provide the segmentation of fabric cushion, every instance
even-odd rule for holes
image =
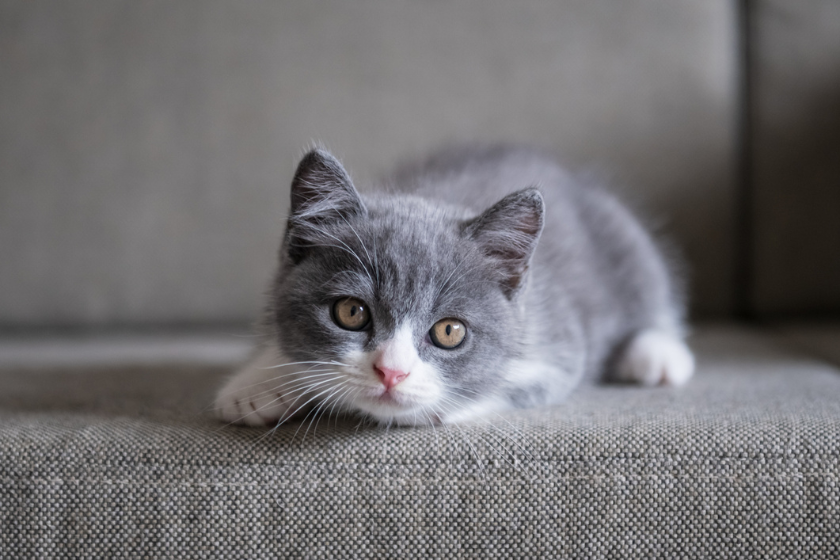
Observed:
[[[2,481],[0,548],[2,557],[155,557],[178,558],[253,557],[330,558],[437,557],[444,558],[654,558],[836,558],[840,553],[840,372],[829,365],[796,355],[741,331],[719,330],[697,336],[701,370],[686,388],[584,387],[562,406],[507,414],[462,426],[384,429],[349,419],[291,424],[272,431],[221,425],[206,408],[223,373],[218,367],[136,367],[78,370],[4,370],[0,376],[0,477]]]

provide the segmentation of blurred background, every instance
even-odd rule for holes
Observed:
[[[189,328],[248,324],[258,316],[283,227],[290,179],[303,149],[317,139],[342,158],[358,182],[373,178],[397,162],[453,141],[520,141],[554,149],[571,170],[595,173],[641,202],[659,229],[681,246],[691,272],[692,314],[695,319],[784,319],[840,316],[840,3],[835,0],[623,0],[442,0],[180,1],[80,1],[0,0],[0,333],[69,330]]]

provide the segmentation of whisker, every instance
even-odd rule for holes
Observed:
[[[446,423],[441,423],[453,447],[457,447],[454,439]],[[439,407],[433,407],[432,409],[437,415],[445,411],[439,409]],[[459,463],[459,469],[463,468],[464,463],[463,460]]]
[[[269,383],[273,381],[281,380],[293,376],[297,373],[311,373],[309,372],[317,373],[321,376],[328,375],[337,373],[333,370],[310,370],[302,372],[290,372],[264,380],[248,385],[243,386],[238,388],[238,390],[247,389],[253,387],[255,387]],[[302,379],[300,378],[294,378],[297,379]]]
[[[301,421],[299,425],[292,438],[294,440],[308,417],[315,411],[317,417],[317,412],[323,404],[323,402],[319,402],[313,409],[309,411],[306,415]],[[330,394],[337,389],[335,387],[331,387],[321,392],[307,402],[311,402],[314,399],[319,397],[325,393],[330,392]],[[308,433],[309,428],[307,428],[306,433]],[[301,441],[301,445],[304,443]],[[311,420],[310,425],[311,427]],[[305,433],[304,438],[305,440]]]
[[[320,419],[319,413],[327,403],[329,398],[330,398],[340,390],[345,381],[340,384],[329,394],[321,400],[317,407],[313,409],[315,413],[306,430],[301,441],[301,446],[305,441],[306,436],[309,430],[312,426],[312,422],[317,418],[319,422]],[[301,426],[306,420],[306,416],[302,421]],[[314,428],[317,429],[317,422]],[[313,430],[313,438],[315,432]],[[307,413],[307,418],[309,415]]]
[[[517,444],[511,438],[505,438],[503,433],[499,432],[497,427],[488,421],[487,425],[495,431],[491,432],[484,432],[479,434],[491,445],[491,449],[495,452],[498,457],[515,469],[519,467],[517,463],[515,453],[506,446],[509,443]],[[493,447],[494,443],[498,445],[498,449]],[[506,458],[508,454],[512,459]],[[523,462],[523,465],[528,465]]]
[[[274,369],[287,366],[294,365],[308,364],[325,365],[336,365],[346,367],[350,367],[350,365],[335,361],[331,361],[327,362],[323,361],[300,361],[298,362],[293,362],[264,367],[259,369]]]
[[[337,405],[341,403],[341,399],[346,395],[352,391],[354,388],[351,383],[341,394],[334,398],[334,402],[331,408],[328,413],[329,417],[333,417],[333,413]],[[340,408],[337,414],[335,416],[336,420],[335,425],[335,429],[339,428],[338,427],[338,422],[337,418],[340,413]]]
[[[509,426],[520,439],[525,437],[523,433],[507,419],[502,415],[497,412],[494,412],[495,415]],[[519,442],[515,439],[511,438],[511,440],[530,460],[534,461],[534,458],[528,449],[519,444]]]
[[[283,423],[294,416],[294,415],[287,417],[283,419],[279,419],[276,425],[270,430],[260,438],[257,441],[261,440],[269,435],[273,434]],[[299,397],[297,397],[294,402],[296,402],[301,397],[307,393],[305,392],[312,388],[308,387]],[[312,412],[311,410],[301,422],[301,426],[305,422],[308,417]],[[343,381],[345,382],[340,383],[336,389],[337,390],[345,383],[348,381]],[[292,442],[297,434],[297,430],[292,438]],[[318,409],[324,404],[322,403],[318,405]],[[327,391],[331,390],[333,388],[328,388]],[[309,401],[303,405],[304,407]],[[327,399],[328,398],[332,395],[328,395]],[[324,393],[322,391],[319,395]],[[306,431],[308,432],[309,427]],[[316,408],[312,410],[317,410]],[[295,414],[298,412],[296,410]],[[316,417],[313,417],[313,421],[314,419]],[[298,430],[301,428],[299,426]],[[310,425],[311,427],[311,420]],[[305,440],[305,433],[304,438]],[[317,417],[317,412],[316,415]]]
[[[352,380],[348,380],[344,383],[348,386],[336,396],[332,395],[330,397],[333,403],[329,410],[325,412],[328,418],[333,418],[337,419],[333,428],[338,429],[338,417],[341,411],[340,407],[336,412],[336,407],[341,404],[345,396],[352,392],[354,388],[353,385]],[[335,416],[332,415],[335,411]]]
[[[359,258],[357,254],[348,247],[343,247],[336,245],[325,243],[317,243],[309,241],[305,244],[301,244],[289,243],[293,247],[322,247],[335,249],[339,250],[344,251],[352,255],[362,264],[363,270],[368,274],[365,266]],[[374,281],[370,277],[371,282]],[[339,240],[339,242],[344,243]]]
[[[343,241],[337,237],[317,227],[310,223],[307,223],[305,227],[313,229],[318,232],[331,238],[343,245],[346,250],[355,257],[362,266],[363,269],[370,279],[371,283],[373,283],[373,279],[364,263],[355,251],[354,251]]]
[[[291,414],[287,416],[283,419],[281,423],[286,421],[292,418],[304,407],[322,395],[332,390],[332,387],[330,387],[325,390],[315,395],[308,400],[299,407]],[[299,426],[292,439],[294,440],[301,426]],[[298,398],[302,398],[306,393],[304,393]]]
[[[380,282],[380,277],[378,263],[378,254],[376,240],[376,236],[373,237],[374,249],[374,264],[375,274],[377,282],[377,287]]]
[[[264,433],[258,438],[254,441],[253,446],[262,441],[273,435],[280,426],[281,424],[278,418],[278,420],[272,428],[268,430]]]
[[[302,393],[292,401],[292,405],[301,397],[315,387],[319,386],[332,381],[332,379],[328,379],[322,381],[292,390],[280,395],[268,402],[257,408],[254,408],[250,398],[247,401],[252,410],[252,411],[241,416],[236,420],[227,424],[227,426],[240,422],[246,418],[269,406],[286,397],[293,395],[298,392]],[[237,401],[237,404],[241,404],[242,401]]]
[[[267,393],[276,392],[282,388],[292,384],[296,384],[305,381],[309,379],[327,377],[347,377],[343,374],[336,371],[325,371],[325,372],[303,377],[304,378],[294,378],[278,385],[274,385],[267,389],[251,395],[251,398],[258,397]],[[244,387],[243,388],[253,387],[267,383],[269,382],[267,381]],[[280,379],[279,377],[272,380]]]
[[[426,410],[422,410],[422,411],[426,416],[427,417],[432,428],[435,439],[435,444],[437,449],[438,447],[438,450],[440,445],[439,443],[438,434],[433,420],[430,414]]]
[[[282,384],[254,394],[249,396],[250,400],[260,397],[268,393],[273,393],[278,394],[278,398],[265,405],[261,406],[257,411],[271,404],[286,395],[293,394],[299,390],[299,388],[285,392],[285,395],[279,395],[279,390],[288,385],[294,384],[296,385],[306,380],[294,379]],[[309,388],[316,387],[330,381],[330,379],[325,379],[309,385]],[[330,378],[335,377],[346,377],[335,372],[330,372],[329,374]],[[248,413],[236,421],[240,421],[252,413]],[[323,375],[319,375],[319,377],[323,377]]]
[[[285,395],[289,395],[294,394],[299,392],[303,395],[309,392],[314,388],[319,387],[332,381],[336,378],[340,379],[346,377],[342,375],[336,375],[326,379],[322,380],[314,383],[297,386],[290,390],[285,392]]]
[[[509,426],[516,434],[520,439],[525,437],[519,429],[500,413],[495,411],[490,411]],[[520,445],[515,440],[511,438],[511,441],[515,443],[520,449],[524,453],[531,459],[534,460],[529,451]],[[459,388],[460,391],[466,391],[479,396],[483,396],[477,391],[464,388]],[[450,400],[453,404],[457,404],[450,397],[444,396],[444,400]],[[477,399],[471,399],[468,397],[463,397],[467,400],[473,402],[478,402]]]
[[[496,448],[493,443],[488,438],[492,436],[497,444],[501,447],[509,443],[519,449],[529,460],[534,461],[530,452],[521,445],[515,439],[505,435],[496,425],[488,421],[484,425],[488,426],[494,430],[494,432],[487,432],[486,435],[480,433],[479,435],[489,443],[491,443],[491,449],[498,457],[517,469],[516,455],[510,450],[506,452],[513,458],[514,462],[512,462]],[[535,474],[530,468],[529,461],[523,461],[522,466],[529,475],[532,481],[535,480]],[[456,407],[460,404],[449,397],[443,395],[442,401]]]
[[[366,254],[369,264],[372,260],[370,254],[367,249],[364,243],[353,226],[347,219],[343,214],[342,216],[345,222],[354,234],[359,241],[362,247]],[[379,281],[378,268],[376,272],[377,280],[377,286]]]
[[[350,384],[350,380],[347,380],[336,386],[336,390],[323,399],[321,417],[325,416],[329,419],[331,413],[334,409],[341,396],[347,393],[348,388],[343,386]],[[316,422],[315,429],[313,432],[313,437],[318,424]],[[330,405],[330,400],[333,403]],[[327,426],[329,428],[329,422]]]
[[[464,432],[458,424],[455,424],[455,426],[459,431],[462,438],[471,450],[476,460],[476,463],[478,466],[482,475],[482,477],[486,482],[486,475],[484,466],[482,461],[472,443],[467,437]]]

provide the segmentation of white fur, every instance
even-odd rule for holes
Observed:
[[[255,426],[271,425],[299,416],[321,404],[325,410],[346,410],[361,411],[379,421],[403,424],[456,423],[508,409],[511,403],[498,397],[490,396],[454,409],[444,403],[445,388],[443,379],[434,367],[420,360],[410,327],[403,324],[392,338],[372,352],[353,352],[344,357],[341,364],[296,364],[281,354],[275,346],[267,346],[258,353],[221,388],[216,400],[218,415],[225,421]],[[618,364],[617,375],[618,380],[650,385],[683,385],[693,375],[695,363],[692,353],[680,338],[664,330],[647,330],[640,333],[630,342]],[[508,369],[507,380],[518,385],[531,381],[538,382],[557,374],[555,366],[545,362],[530,360],[513,360]],[[410,374],[390,390],[390,398],[382,399],[386,392],[374,369],[375,364]]]
[[[394,336],[380,347],[379,356],[377,360],[378,364],[386,368],[405,372],[411,374],[415,373],[413,370],[419,365],[420,359],[413,341],[413,334],[409,325],[403,325],[397,331]],[[410,374],[403,383],[407,382],[411,377]]]
[[[228,380],[218,393],[216,400],[216,410],[219,417],[228,422],[257,426],[267,425],[276,423],[289,413],[294,402],[290,392],[281,393],[271,390],[287,382],[288,376],[293,373],[283,368],[273,368],[278,364],[287,362],[272,346],[266,346]]]
[[[271,425],[302,415],[320,404],[325,411],[349,409],[366,413],[379,421],[406,424],[427,424],[441,420],[437,410],[444,391],[443,382],[435,368],[421,360],[413,341],[413,334],[409,326],[403,324],[392,338],[372,352],[352,352],[343,358],[340,364],[325,364],[295,363],[284,356],[274,346],[267,346],[257,354],[222,387],[216,399],[217,414],[225,421],[255,426]],[[374,369],[376,363],[384,367],[409,373],[408,377],[391,389],[388,396],[384,398],[386,391]]]
[[[618,364],[616,373],[619,380],[638,383],[650,386],[660,384],[679,386],[685,384],[693,374],[695,366],[694,358],[690,350],[680,338],[668,332],[659,330],[646,330],[635,336],[626,349]]]
[[[421,361],[415,346],[413,333],[409,325],[405,324],[398,328],[394,336],[374,351],[369,353],[358,352],[348,357],[347,363],[354,365],[361,374],[356,382],[361,388],[354,396],[353,406],[380,421],[387,422],[392,421],[402,424],[427,424],[435,420],[433,409],[440,399],[444,391],[442,379],[434,366]],[[382,397],[386,391],[374,369],[374,364],[408,373],[408,377],[391,389],[390,395],[396,402],[383,401]]]
[[[506,369],[505,378],[510,383],[522,386],[531,383],[538,383],[557,375],[557,367],[540,360],[518,359],[509,360],[509,364]]]

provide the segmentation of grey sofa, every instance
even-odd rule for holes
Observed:
[[[840,558],[840,162],[840,4],[832,0],[787,3],[780,0],[572,1],[361,2],[137,2],[4,0],[0,10],[0,558],[389,558]],[[289,179],[301,147],[314,138],[327,142],[361,179],[440,142],[478,139],[525,141],[555,148],[574,170],[597,175],[643,206],[649,223],[682,246],[691,278],[698,374],[684,389],[586,386],[561,406],[513,413],[458,427],[380,429],[346,417],[291,424],[271,432],[223,425],[211,417],[212,392],[247,352],[246,323],[256,317],[282,226]]]

